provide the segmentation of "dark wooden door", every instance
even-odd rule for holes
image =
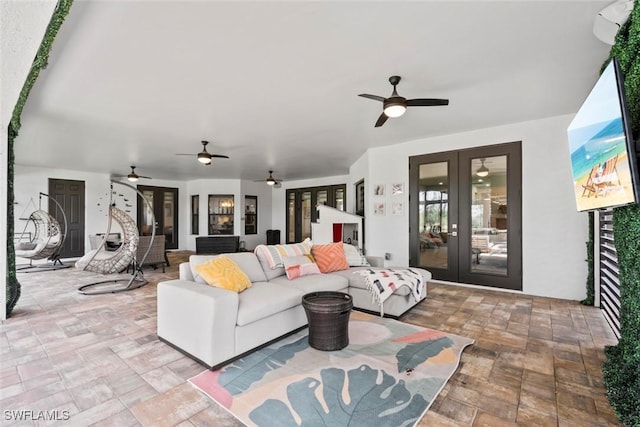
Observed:
[[[165,235],[166,239],[166,249],[178,249],[178,188],[173,188],[146,186],[138,185],[138,189],[150,203],[152,207],[153,216],[155,217],[155,225],[153,222],[151,212],[142,199],[138,195],[137,212],[137,222],[140,235],[151,235],[153,226],[157,235]]]
[[[49,194],[50,198],[54,199],[61,205],[67,220],[67,224],[66,239],[59,257],[63,258],[81,257],[85,252],[85,185],[84,181],[67,180],[49,178]],[[48,211],[61,225],[64,229],[64,217],[56,204],[51,200],[49,200]]]

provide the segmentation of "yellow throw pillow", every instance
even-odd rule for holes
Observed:
[[[200,275],[209,285],[222,288],[239,293],[246,289],[251,287],[252,283],[248,276],[241,270],[237,263],[228,257],[224,256],[220,256],[212,259],[202,264],[196,266],[195,268]]]

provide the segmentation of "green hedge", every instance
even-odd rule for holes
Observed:
[[[8,164],[7,203],[7,266],[6,289],[6,317],[10,316],[20,296],[20,284],[16,278],[15,250],[13,238],[14,228],[14,152],[13,148],[21,125],[20,119],[22,111],[32,88],[41,71],[46,68],[49,56],[54,40],[72,5],[73,0],[59,0],[53,13],[40,46],[36,54],[29,73],[23,86],[13,112],[11,122],[8,129],[8,153],[7,160]]]
[[[613,226],[620,273],[621,293],[620,319],[621,323],[621,336],[618,345],[605,347],[607,359],[602,367],[609,400],[621,421],[628,426],[640,426],[640,204],[614,208]],[[610,56],[618,59],[625,78],[625,89],[633,130],[636,137],[640,132],[640,1],[636,1],[631,16],[616,38],[616,44],[612,47]]]

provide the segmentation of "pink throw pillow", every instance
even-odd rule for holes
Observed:
[[[334,271],[345,270],[349,268],[349,265],[346,258],[342,242],[334,243],[322,245],[312,245],[312,254],[321,272],[326,273]]]

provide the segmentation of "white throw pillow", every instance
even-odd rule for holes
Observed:
[[[348,263],[350,267],[357,266],[370,266],[370,265],[365,256],[361,253],[360,249],[356,246],[348,244],[344,244],[343,246],[346,258]]]

